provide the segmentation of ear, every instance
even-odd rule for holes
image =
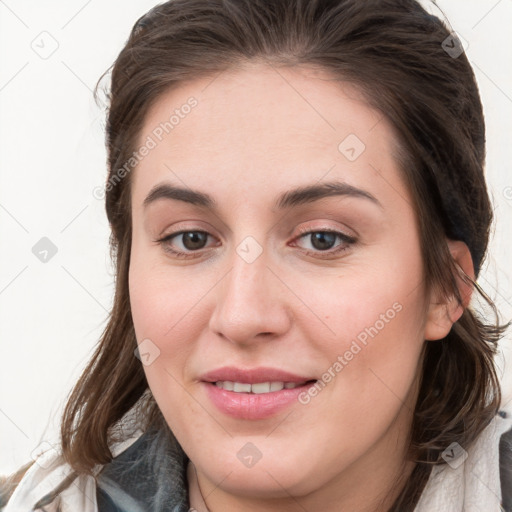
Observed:
[[[474,281],[474,269],[471,254],[466,244],[460,241],[447,240],[448,245],[451,255],[455,262],[455,266],[459,269],[459,274],[456,279],[459,292],[462,299],[462,304],[459,304],[456,298],[452,296],[445,298],[436,297],[434,289],[432,292],[431,301],[429,305],[424,336],[425,340],[438,340],[444,338],[450,331],[453,325],[462,315],[464,310],[469,304],[473,290],[471,283],[467,283],[464,279],[464,273]]]

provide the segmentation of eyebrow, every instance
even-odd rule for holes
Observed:
[[[365,199],[370,201],[382,208],[382,205],[375,196],[368,192],[343,182],[328,182],[326,183],[304,186],[286,192],[279,196],[274,206],[279,210],[287,209],[296,206],[313,202],[323,198],[334,196],[347,196]],[[178,187],[170,183],[164,183],[154,186],[145,199],[143,203],[145,209],[152,203],[161,199],[176,200],[213,210],[217,209],[218,204],[211,196],[205,193],[187,188]]]

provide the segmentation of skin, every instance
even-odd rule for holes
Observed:
[[[162,95],[149,111],[139,138],[141,143],[192,95],[199,104],[140,161],[132,175],[132,212],[133,232],[129,278],[131,309],[138,343],[148,338],[161,350],[159,356],[144,368],[150,388],[171,429],[196,468],[199,486],[210,511],[381,511],[389,507],[401,489],[391,489],[397,477],[406,478],[415,466],[403,461],[417,392],[418,368],[424,341],[443,338],[463,311],[460,305],[425,295],[418,228],[410,196],[393,155],[394,132],[381,113],[371,109],[354,87],[330,80],[324,72],[307,67],[275,68],[263,63],[250,63],[216,76],[186,82]],[[203,373],[227,365],[242,367],[270,366],[319,379],[349,349],[355,338],[396,304],[399,311],[308,404],[296,403],[266,420],[243,420],[225,416],[211,403],[199,381]],[[274,207],[275,197],[293,188],[332,181],[344,182],[372,194],[380,204],[362,197],[332,196],[281,211]],[[219,203],[216,211],[163,197],[144,208],[143,202],[153,186],[166,182],[210,194]],[[299,227],[311,231],[334,230],[356,238],[352,245],[337,237],[324,252]],[[204,248],[194,249],[180,234],[164,244],[154,241],[179,230],[209,232]],[[349,161],[337,146],[350,134],[355,134],[367,147],[355,161]],[[263,252],[250,264],[237,254],[237,246],[249,235],[257,241]],[[250,441],[263,456],[251,469],[241,463],[236,453]],[[455,258],[469,274],[471,261],[464,243],[454,242],[449,245]],[[165,250],[165,246],[189,253],[190,258],[178,258]],[[325,257],[342,246],[344,251]]]

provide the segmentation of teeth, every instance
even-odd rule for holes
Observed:
[[[234,382],[233,385],[234,385],[233,390],[235,392],[242,392],[247,393],[251,392],[251,384],[249,384]]]
[[[284,383],[282,382],[271,382],[270,385],[270,390],[271,392],[275,391],[279,391],[283,389],[284,387]]]
[[[260,394],[278,391],[282,390],[284,388],[289,390],[301,385],[301,383],[287,382],[265,382],[252,384],[226,381],[218,381],[214,384],[221,389],[242,393],[249,393]]]
[[[252,393],[260,394],[261,393],[266,393],[270,392],[271,388],[271,384],[269,382],[266,382],[262,383],[257,383],[250,385]]]

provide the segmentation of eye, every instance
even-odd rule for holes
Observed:
[[[181,231],[169,234],[162,238],[154,241],[163,246],[164,250],[178,257],[193,257],[195,252],[204,248],[208,239],[211,235],[205,231],[195,230],[191,230],[189,231]],[[176,238],[178,242],[178,249],[174,248],[171,241]]]
[[[343,252],[349,249],[351,245],[355,244],[357,240],[353,237],[345,234],[344,232],[329,229],[327,230],[309,230],[302,228],[299,230],[302,234],[296,239],[299,240],[304,239],[309,241],[312,249],[306,248],[305,253],[322,257],[322,252],[327,256],[332,256]],[[337,239],[340,243],[335,247]]]

